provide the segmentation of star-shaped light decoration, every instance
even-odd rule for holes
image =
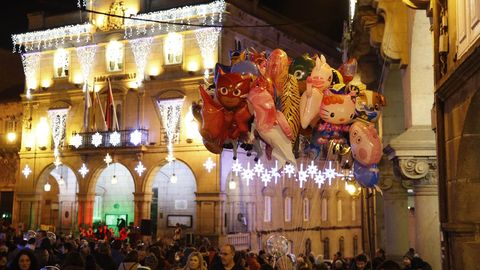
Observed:
[[[143,165],[141,161],[139,161],[139,162],[135,168],[135,172],[136,170],[138,174],[140,177],[142,174],[146,169]]]
[[[85,178],[85,176],[89,171],[89,170],[86,165],[87,164],[83,163],[81,169],[80,167],[79,172],[82,176],[82,178]]]
[[[300,188],[303,188],[303,183],[307,181],[307,177],[308,177],[307,171],[303,170],[303,164],[304,163],[300,164],[300,170],[298,172],[298,180],[300,183]]]
[[[130,142],[134,145],[136,146],[140,144],[141,142],[142,136],[141,131],[140,133],[137,129],[131,133],[130,136]]]
[[[314,178],[317,173],[318,169],[319,168],[315,165],[313,159],[310,164],[307,166],[307,170],[306,170],[308,174],[309,174],[312,179]]]
[[[251,168],[250,170],[250,162],[247,163],[247,168],[244,168],[242,174],[242,179],[246,180],[246,183],[248,187],[250,182],[252,179],[253,181],[254,172]]]
[[[271,183],[271,177],[272,177],[268,170],[269,169],[265,169],[261,176],[261,180],[264,184],[265,188],[267,186],[270,181]]]
[[[92,136],[92,144],[96,147],[98,147],[102,142],[102,138],[103,138],[101,134],[98,132],[97,132],[93,135]]]
[[[296,169],[294,165],[290,164],[286,164],[284,167],[283,172],[283,174],[287,174],[289,178],[294,174],[295,174]]]
[[[57,156],[54,161],[53,164],[54,164],[57,169],[62,163],[60,159],[61,158]]]
[[[326,179],[328,179],[329,183],[329,185],[331,185],[331,181],[336,177],[336,172],[334,168],[332,168],[332,166],[331,161],[328,162],[329,166],[329,167],[325,169],[325,170],[324,174]]]
[[[319,170],[315,176],[314,180],[315,182],[318,186],[318,188],[322,188],[321,187],[325,182],[325,177],[321,170]]]
[[[107,154],[104,159],[104,160],[107,165],[107,168],[110,164],[111,162],[112,164],[113,160],[112,158],[109,154],[108,152]]]
[[[121,140],[121,136],[119,132],[115,131],[114,132],[110,134],[110,139],[109,141],[112,146],[116,146],[120,144]]]
[[[22,171],[23,175],[24,173],[25,178],[29,178],[28,177],[32,171],[31,170],[28,165],[27,163]]]
[[[232,172],[234,172],[236,176],[238,176],[240,172],[241,172],[243,168],[241,164],[241,162],[240,164],[237,158],[234,163],[232,165]]]
[[[208,172],[210,173],[211,171],[216,165],[211,158],[212,157],[208,157],[208,158],[203,164],[203,165]]]
[[[77,150],[82,144],[82,135],[81,137],[78,133],[76,134],[75,135],[71,137],[70,144],[74,146]]]
[[[260,159],[255,165],[253,169],[254,172],[256,173],[257,177],[261,177],[259,176],[263,173],[264,169],[264,165],[261,163]]]
[[[279,172],[278,171],[278,162],[279,161],[275,160],[275,167],[272,167],[270,171],[270,175],[271,175],[273,179],[274,177],[274,183],[277,184],[278,180],[279,177],[281,176]]]

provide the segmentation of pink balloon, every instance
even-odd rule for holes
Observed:
[[[355,103],[350,94],[334,94],[328,89],[324,91],[324,93],[320,109],[320,115],[321,119],[328,123],[340,125],[348,124],[352,122],[354,118],[355,114]]]
[[[382,145],[381,141],[373,124],[371,124],[361,121],[356,121],[351,125],[350,130],[350,143],[352,151],[353,158],[360,163],[365,166],[369,166],[373,164],[377,164],[380,160],[382,155]]]
[[[277,90],[277,95],[280,97],[283,89],[283,86],[288,76],[289,62],[287,54],[281,49],[275,49],[268,58],[266,68],[266,76],[272,80],[274,85]]]

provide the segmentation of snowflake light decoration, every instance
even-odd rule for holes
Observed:
[[[111,164],[113,160],[112,158],[109,154],[108,152],[107,154],[104,159],[104,160],[107,165],[107,168],[110,164],[110,162]]]
[[[242,175],[242,179],[246,180],[246,185],[249,186],[250,181],[253,180],[254,172],[251,168],[250,170],[250,162],[248,162],[247,165],[247,167],[243,169]]]
[[[319,168],[315,165],[313,159],[307,167],[307,170],[306,170],[308,174],[309,174],[312,179],[314,178],[317,173],[318,169]]]
[[[303,168],[303,164],[304,163],[300,164],[300,170],[298,172],[298,180],[300,183],[300,188],[303,188],[303,183],[307,181],[307,176],[308,178],[307,170],[306,172]]]
[[[279,170],[278,167],[278,162],[279,161],[275,160],[275,167],[272,167],[270,171],[270,174],[273,179],[274,179],[274,183],[277,184],[278,180],[278,178],[282,175],[277,171]]]
[[[139,162],[135,168],[135,170],[138,174],[140,177],[142,174],[146,169],[140,160]]]
[[[208,158],[203,164],[203,165],[208,172],[210,173],[212,170],[216,165],[211,158],[212,157],[208,157]]]
[[[242,170],[243,169],[241,163],[240,164],[237,158],[234,163],[232,165],[232,172],[234,172],[237,177]]]
[[[325,182],[325,177],[321,170],[319,170],[315,176],[314,181],[318,186],[318,188],[322,188],[321,187]]]
[[[264,169],[264,165],[261,163],[260,159],[255,165],[253,169],[254,172],[256,173],[257,177],[261,177],[259,176],[263,173]]]
[[[81,169],[80,167],[79,172],[82,176],[82,178],[85,178],[86,174],[90,171],[89,170],[86,165],[87,164],[83,163]]]
[[[286,164],[284,167],[283,172],[283,174],[287,174],[289,178],[294,174],[295,174],[296,169],[294,165],[290,164]]]
[[[112,146],[116,146],[120,144],[121,140],[121,136],[119,132],[115,131],[114,132],[110,134],[110,138],[109,141]]]
[[[141,132],[140,133],[137,129],[131,133],[130,136],[130,142],[134,145],[136,146],[140,144],[141,142],[142,135]]]
[[[22,171],[23,175],[24,173],[25,178],[29,178],[28,177],[32,171],[29,167],[27,163]]]
[[[97,132],[93,135],[92,136],[92,144],[96,147],[98,147],[102,142],[102,138],[103,138],[101,134],[98,132]]]
[[[336,178],[336,171],[333,167],[332,169],[332,162],[330,161],[328,162],[329,166],[329,167],[325,169],[325,170],[324,174],[326,179],[328,179],[329,183],[329,185],[331,185],[331,181],[335,178]]]
[[[77,150],[82,144],[82,136],[77,133],[76,135],[75,133],[75,135],[71,137],[70,144],[74,146]]]
[[[261,176],[261,180],[264,184],[265,188],[267,186],[270,181],[271,183],[271,179],[272,177],[268,170],[269,169],[265,169]]]

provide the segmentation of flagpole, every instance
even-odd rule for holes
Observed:
[[[116,107],[114,101],[113,92],[112,90],[110,78],[108,78],[109,89],[109,93],[111,98],[111,103],[113,108],[114,122],[115,126],[115,130],[119,130],[118,119],[117,120]]]
[[[89,125],[89,109],[91,105],[90,102],[90,100],[88,88],[88,80],[85,80],[84,83],[83,89],[85,97],[84,116],[84,120],[83,129],[88,132],[89,130],[88,123]]]

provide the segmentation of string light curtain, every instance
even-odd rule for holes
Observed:
[[[167,143],[168,155],[167,160],[173,160],[173,143],[175,136],[178,132],[178,129],[177,129],[179,122],[184,101],[184,98],[177,98],[175,99],[167,99],[157,100],[157,104],[161,114],[162,122],[164,128],[166,132],[168,142]]]
[[[40,54],[38,53],[30,53],[28,54],[22,54],[22,62],[25,76],[26,80],[26,84],[27,92],[26,91],[27,98],[30,98],[31,90],[36,89],[38,83],[37,78],[37,74],[39,70],[40,64]]]
[[[221,28],[205,28],[203,29],[199,29],[195,31],[196,40],[200,49],[203,61],[203,65],[205,69],[213,69],[216,61],[216,52],[218,45],[218,40],[221,32]]]
[[[137,85],[141,85],[144,79],[145,73],[145,68],[147,61],[149,53],[150,55],[151,46],[153,41],[153,37],[149,37],[145,38],[142,38],[130,40],[129,41],[132,51],[134,55],[137,71]]]
[[[64,108],[60,109],[49,110],[48,115],[50,119],[51,123],[52,131],[54,146],[54,157],[56,158],[60,155],[59,147],[62,143],[65,136],[66,122],[67,118],[68,110],[67,108]]]
[[[89,46],[77,47],[76,50],[77,56],[79,60],[81,68],[82,73],[82,77],[84,84],[84,91],[86,88],[88,83],[88,79],[93,65],[95,54],[97,49],[97,45],[91,45]]]

